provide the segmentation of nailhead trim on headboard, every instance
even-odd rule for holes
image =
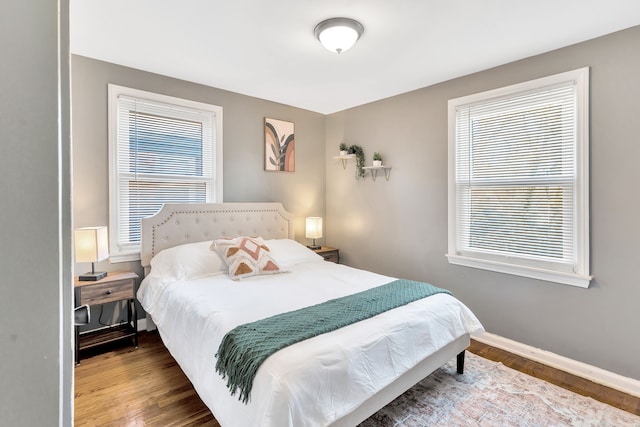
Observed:
[[[266,239],[279,238],[294,238],[293,226],[291,216],[280,203],[224,203],[220,204],[166,204],[156,215],[142,220],[141,260],[143,267],[148,266],[151,258],[162,250],[178,245],[225,237],[235,237],[243,235],[260,236]]]

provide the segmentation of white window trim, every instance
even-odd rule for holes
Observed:
[[[449,172],[448,189],[448,252],[447,257],[450,264],[460,265],[580,287],[588,289],[591,279],[589,261],[589,121],[589,67],[575,70],[506,87],[449,100],[448,105],[448,168]],[[575,201],[576,205],[575,234],[577,255],[575,271],[570,273],[523,265],[515,264],[471,256],[461,253],[457,247],[456,207],[456,109],[461,106],[497,98],[512,96],[519,93],[536,90],[567,82],[573,82],[577,87],[576,136],[577,140],[576,155],[576,166]]]
[[[112,84],[108,84],[108,137],[109,159],[109,230],[110,262],[114,263],[140,260],[140,249],[138,244],[126,250],[118,246],[119,215],[118,211],[119,189],[117,180],[118,174],[117,167],[117,136],[118,96],[123,95],[173,105],[206,111],[213,113],[216,128],[215,165],[216,176],[215,183],[215,199],[210,202],[222,202],[223,198],[223,108],[219,106],[140,90]]]

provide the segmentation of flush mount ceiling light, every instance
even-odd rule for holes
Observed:
[[[331,18],[321,22],[315,27],[314,32],[315,37],[320,41],[322,45],[330,51],[339,54],[346,51],[351,48],[363,33],[364,28],[359,22],[349,18]]]

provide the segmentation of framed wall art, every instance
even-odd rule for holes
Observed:
[[[295,172],[295,150],[294,123],[286,121],[269,118],[265,118],[264,124],[265,136],[265,171],[278,171]]]

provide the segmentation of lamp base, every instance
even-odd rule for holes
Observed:
[[[90,272],[79,276],[78,279],[80,281],[97,281],[107,276],[107,272],[96,272],[94,273]]]
[[[321,248],[321,246],[311,246],[307,245],[308,248],[312,250],[320,250]]]

